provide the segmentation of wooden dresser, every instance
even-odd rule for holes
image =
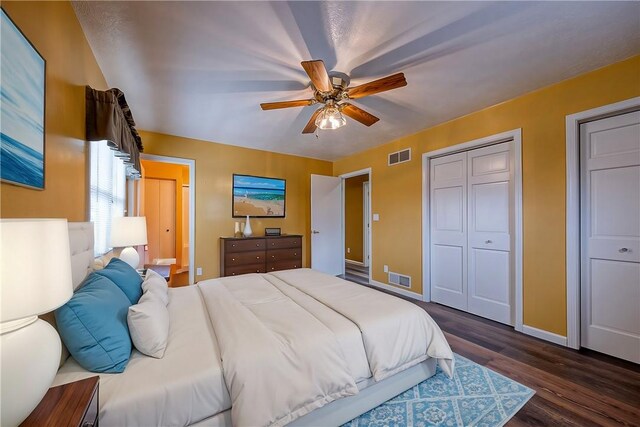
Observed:
[[[261,273],[302,267],[302,235],[283,235],[271,237],[225,238],[220,238],[220,276],[231,276],[249,273]]]

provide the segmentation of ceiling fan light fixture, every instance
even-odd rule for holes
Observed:
[[[321,112],[316,119],[315,123],[318,128],[324,130],[328,130],[337,129],[345,125],[346,125],[346,120],[340,111],[336,106],[328,105],[323,108]]]

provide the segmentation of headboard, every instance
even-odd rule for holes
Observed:
[[[88,273],[92,271],[94,263],[94,238],[93,223],[89,222],[68,222],[71,257],[73,289],[76,290]]]

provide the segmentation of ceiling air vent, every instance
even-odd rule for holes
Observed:
[[[404,275],[392,272],[389,272],[388,282],[391,284],[408,288],[412,287],[411,286],[411,277],[409,276]]]
[[[411,159],[411,148],[409,148],[404,150],[395,152],[389,154],[388,160],[388,164],[389,166],[410,161]]]

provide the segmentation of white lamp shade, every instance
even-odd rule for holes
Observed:
[[[66,219],[0,219],[0,322],[6,322],[49,312],[59,307],[69,300],[73,292],[68,226]]]
[[[117,217],[112,219],[111,230],[111,247],[126,247],[147,244],[147,238],[146,217]]]

